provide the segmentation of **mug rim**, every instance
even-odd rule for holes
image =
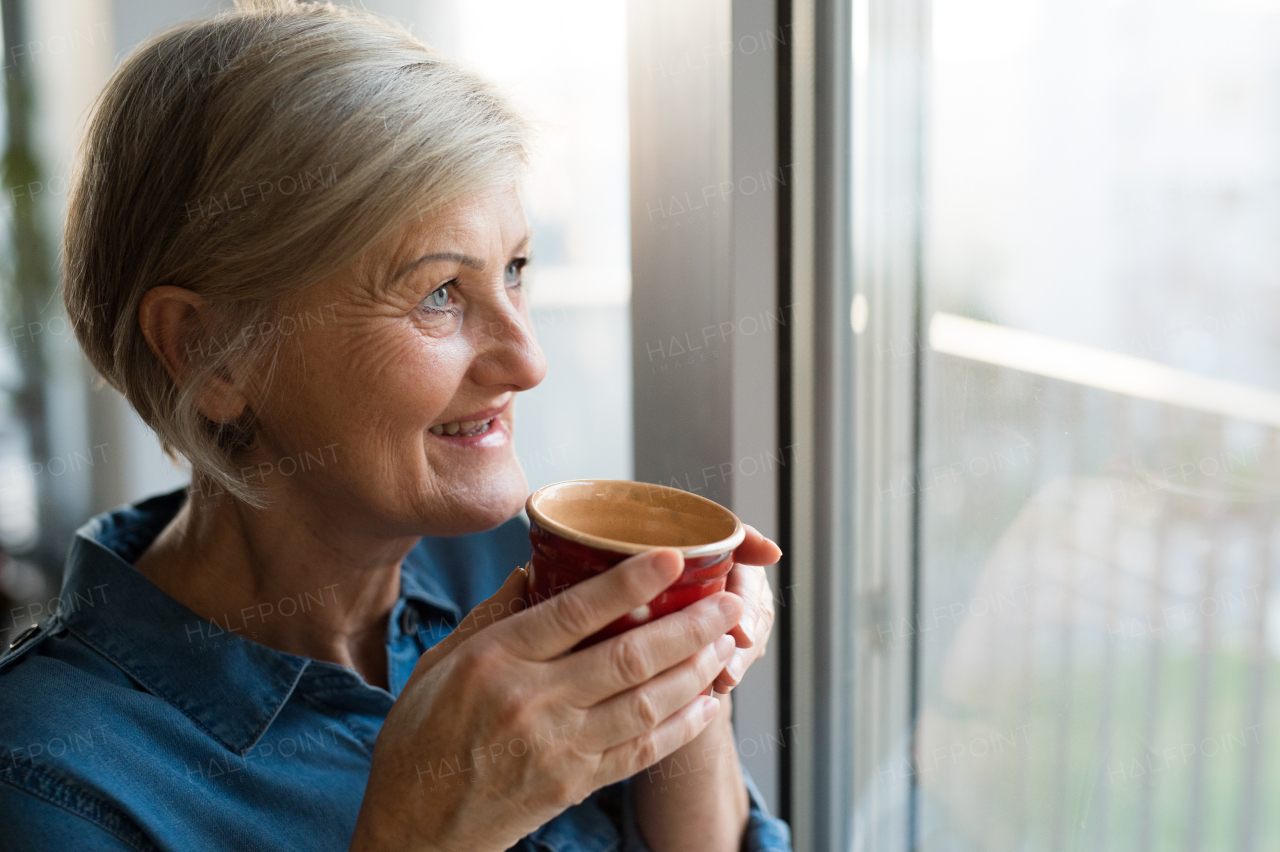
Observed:
[[[730,553],[745,540],[745,527],[731,510],[708,498],[668,486],[628,480],[600,479],[572,479],[545,485],[531,493],[526,500],[525,508],[528,517],[540,527],[570,541],[604,550],[632,555],[648,552],[655,549],[666,548],[677,549],[686,558],[694,558],[722,553]],[[703,544],[683,546],[669,545],[648,545],[612,539],[575,530],[549,518],[535,508],[535,498],[545,490],[576,483],[613,483],[640,486],[650,490],[655,489],[705,504],[733,519],[735,528],[730,535],[717,541]]]

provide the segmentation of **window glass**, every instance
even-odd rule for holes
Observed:
[[[915,482],[921,512],[920,597],[915,623],[901,626],[917,640],[919,709],[912,756],[919,846],[929,850],[1150,849],[1280,849],[1280,812],[1266,806],[1280,783],[1276,729],[1280,619],[1276,619],[1280,445],[1280,4],[1254,0],[935,0],[926,117],[922,457]]]
[[[525,197],[534,235],[528,281],[534,324],[549,364],[546,380],[519,400],[516,446],[531,487],[579,477],[631,479],[633,474],[629,296],[630,292],[626,7],[624,0],[551,0],[534,4],[513,0],[427,0],[426,11],[442,24],[438,41],[428,29],[425,37],[493,79],[513,98],[535,124],[536,149]]]

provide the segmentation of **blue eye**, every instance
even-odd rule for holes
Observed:
[[[504,280],[507,285],[517,284],[521,282],[521,273],[527,261],[525,258],[518,258],[507,265],[504,270]]]
[[[427,296],[422,302],[424,306],[435,309],[442,309],[448,306],[450,300],[448,290],[448,284],[440,287]]]

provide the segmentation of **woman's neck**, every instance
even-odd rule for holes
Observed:
[[[387,688],[386,622],[399,594],[399,564],[417,540],[360,540],[343,529],[339,519],[328,518],[281,493],[268,508],[257,510],[224,496],[206,496],[194,489],[180,511],[136,562],[137,570],[189,609],[251,640],[285,652],[341,664],[356,670],[368,683]]]

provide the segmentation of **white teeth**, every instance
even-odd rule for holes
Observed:
[[[444,425],[444,431],[449,435],[455,435],[459,432],[460,424],[457,422],[451,422]]]

